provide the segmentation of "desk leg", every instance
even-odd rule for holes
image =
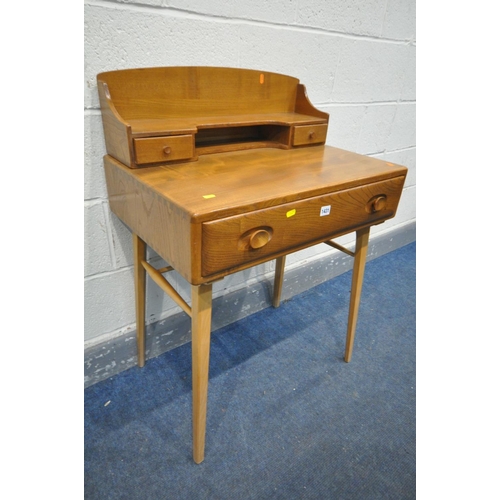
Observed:
[[[146,272],[141,262],[146,259],[146,243],[134,233],[133,235],[134,265],[135,295],[136,313],[137,343],[137,350],[138,366],[143,367],[145,363],[145,294]]]
[[[191,286],[192,294],[192,381],[193,403],[193,458],[196,463],[200,463],[204,460],[208,383],[212,303],[212,284],[205,284],[207,285]]]
[[[282,289],[283,280],[285,264],[286,256],[276,258],[275,269],[275,275],[273,291],[273,305],[275,308],[279,307]]]
[[[346,344],[344,361],[348,362],[351,360],[360,301],[367,253],[370,227],[356,231],[356,245],[352,278],[351,292]]]

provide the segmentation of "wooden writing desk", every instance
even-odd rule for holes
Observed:
[[[104,164],[110,208],[133,232],[138,353],[138,366],[145,364],[145,272],[192,318],[193,438],[193,457],[196,464],[204,460],[212,299],[212,283],[233,273],[276,258],[273,306],[279,306],[286,254],[320,243],[326,243],[353,256],[354,264],[345,356],[347,362],[351,359],[370,227],[395,216],[407,171],[405,167],[324,145],[329,115],[316,110],[308,101],[304,87],[295,78],[250,70],[215,68],[182,67],[123,70],[97,75],[107,150]],[[174,269],[191,284],[191,305],[187,304],[162,275]],[[356,247],[353,253],[333,242],[333,238],[356,230]],[[165,269],[155,269],[146,260],[147,244],[170,264]]]

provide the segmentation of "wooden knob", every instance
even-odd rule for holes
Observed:
[[[264,246],[270,241],[271,237],[271,233],[264,229],[259,229],[250,235],[249,242],[249,246],[254,249],[258,249]]]
[[[316,132],[315,131],[311,131],[308,136],[309,140],[313,140],[316,136]]]
[[[386,208],[387,203],[387,199],[385,195],[381,195],[376,197],[375,198],[371,203],[371,211],[373,212],[377,212],[382,210]]]
[[[169,155],[171,152],[171,147],[167,146],[163,148],[163,151],[165,155]]]

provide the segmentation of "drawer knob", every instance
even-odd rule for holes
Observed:
[[[163,151],[165,155],[169,155],[171,152],[171,147],[167,146],[163,148]]]
[[[377,212],[382,210],[386,208],[387,203],[387,199],[385,195],[379,195],[381,196],[376,196],[371,202],[371,211],[373,212]]]
[[[270,241],[271,237],[271,233],[264,229],[259,229],[254,232],[250,235],[249,242],[249,246],[254,249],[258,249],[264,246]]]
[[[310,131],[308,135],[309,140],[314,140],[316,137],[316,133],[313,129],[313,131]]]

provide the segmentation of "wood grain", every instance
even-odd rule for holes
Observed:
[[[146,257],[146,245],[144,241],[135,234],[133,234],[134,268],[135,294],[136,318],[136,326],[137,352],[138,366],[142,368],[145,364],[145,312],[146,288],[145,286],[146,274],[142,264]]]
[[[201,463],[204,459],[206,424],[209,363],[211,327],[212,295],[212,285],[192,286],[192,385],[193,417],[193,458],[196,463]]]
[[[133,140],[135,152],[135,159],[138,164],[158,163],[163,162],[163,163],[183,159],[188,159],[194,156],[194,139],[193,135],[179,135],[175,136],[165,136],[146,138],[136,138]]]
[[[350,362],[352,357],[353,348],[361,295],[368,245],[370,228],[368,227],[357,231],[356,238],[356,244],[352,277],[351,291],[347,333],[346,339],[345,356],[344,358],[346,362]]]
[[[236,68],[206,67],[189,67],[163,67],[119,70],[98,74],[97,79],[107,83],[111,100],[124,120],[148,118],[161,118],[165,116],[183,117],[231,115],[238,114],[255,114],[256,110],[260,113],[294,112],[298,79],[281,74]]]
[[[231,269],[266,256],[270,257],[305,243],[322,242],[330,236],[366,225],[372,225],[379,221],[388,219],[395,214],[404,182],[404,175],[393,179],[367,184],[363,186],[340,191],[330,194],[260,210],[253,211],[240,215],[204,223],[202,227],[202,275],[207,276],[226,269]],[[247,234],[266,230],[272,234],[266,243],[259,247],[244,244]],[[370,201],[379,194],[383,194],[388,198],[384,210],[372,211]],[[325,216],[320,215],[322,207],[328,207],[330,213]]]
[[[307,125],[295,126],[293,129],[293,140],[292,144],[295,146],[301,145],[320,144],[324,143],[326,141],[327,129],[327,124],[322,124],[320,125]]]
[[[267,72],[229,68],[187,67],[132,69],[98,74],[98,86],[107,152],[104,163],[110,208],[133,232],[138,358],[139,367],[145,363],[145,268],[156,283],[174,299],[192,318],[193,458],[196,463],[204,461],[212,302],[212,282],[229,274],[276,258],[273,305],[279,307],[287,254],[353,231],[357,232],[345,358],[351,360],[365,264],[370,227],[395,216],[407,173],[406,167],[324,145],[328,127],[328,114],[317,110],[308,99],[305,88],[296,78]],[[173,268],[191,284],[192,301],[191,308],[161,274]],[[147,244],[169,264],[158,271],[145,261]]]
[[[104,164],[109,201],[112,212],[129,227],[132,232],[136,234],[161,256],[179,273],[187,280],[191,282],[192,274],[191,221],[188,213],[152,187],[155,183],[155,179],[164,177],[164,172],[156,168],[131,170],[108,155],[104,159]],[[147,174],[145,177],[129,175],[134,172]]]
[[[193,135],[197,143],[196,152],[191,150],[190,160],[197,161],[198,155],[213,154],[228,151],[273,147],[281,149],[323,142],[327,134],[317,134],[316,140],[297,140],[292,144],[291,138],[293,126],[320,124],[327,130],[328,114],[317,110],[308,100],[304,88],[296,78],[281,74],[236,68],[200,67],[158,67],[120,70],[102,73],[97,76],[106,145],[109,154],[131,168],[138,168],[153,162],[173,162],[187,159],[188,148],[184,142],[182,151],[167,158],[159,154],[153,144],[137,140],[147,138],[188,135]],[[207,131],[215,130],[216,142],[207,143]],[[252,129],[258,128],[257,135]]]
[[[285,270],[286,256],[282,256],[276,259],[275,268],[275,274],[273,292],[273,307],[277,308],[280,304],[284,273]]]
[[[327,146],[313,146],[305,149],[287,150],[265,149],[204,156],[199,161],[140,169],[130,169],[107,155],[104,160],[110,205],[113,212],[193,285],[210,282],[237,270],[243,269],[327,239],[331,235],[353,231],[359,227],[381,222],[395,215],[407,170],[401,166]],[[246,231],[269,225],[271,220],[274,233],[269,243],[260,248],[227,255],[226,247],[236,248],[241,235]],[[374,212],[366,206],[369,200],[381,194],[388,195],[383,210]],[[331,205],[331,216],[318,216],[323,205]],[[286,213],[294,208],[297,212],[293,217],[286,217]]]

